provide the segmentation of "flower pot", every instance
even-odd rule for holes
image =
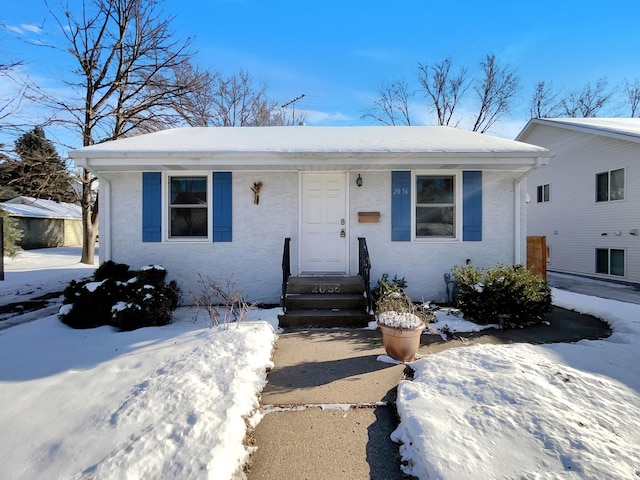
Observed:
[[[379,323],[378,325],[382,333],[382,338],[383,344],[388,356],[398,361],[405,362],[409,362],[414,360],[420,344],[421,335],[424,329],[424,326],[413,328],[402,328],[404,329],[390,327]]]

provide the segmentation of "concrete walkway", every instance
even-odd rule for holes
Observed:
[[[275,368],[270,372],[261,400],[265,416],[255,429],[254,438],[257,448],[248,471],[248,480],[315,479],[350,479],[392,480],[407,478],[401,473],[398,447],[388,438],[398,424],[395,408],[396,388],[405,371],[405,365],[393,365],[377,361],[377,356],[385,354],[378,330],[292,330],[281,334],[274,351]],[[438,335],[422,335],[420,355],[433,354],[449,348],[461,347],[478,343],[511,343],[520,342],[541,343],[574,341],[584,338],[600,338],[610,334],[607,326],[595,318],[556,308],[547,318],[550,324],[518,330],[488,330],[443,341]]]

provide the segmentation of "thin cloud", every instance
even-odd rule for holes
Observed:
[[[3,28],[3,29],[13,33],[22,34],[23,32],[23,30],[19,27],[10,25],[2,24],[0,27]]]
[[[43,32],[43,30],[40,26],[33,24],[21,24],[21,28],[26,31],[33,33],[39,34]]]

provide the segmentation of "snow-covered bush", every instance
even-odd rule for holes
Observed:
[[[499,264],[493,268],[476,268],[470,264],[462,266],[455,266],[452,271],[455,278],[458,283],[458,306],[463,311],[465,318],[480,324],[503,322],[505,326],[512,327],[541,323],[545,315],[551,311],[551,291],[546,281],[540,276],[528,270],[522,265],[505,265]]]
[[[138,271],[130,271],[128,265],[115,263],[110,261],[104,263],[96,270],[93,279],[80,282],[72,281],[64,292],[64,304],[59,313],[60,320],[73,328],[92,328],[104,325],[111,325],[122,330],[131,330],[147,326],[165,325],[171,322],[172,311],[176,308],[180,292],[175,281],[165,283],[167,271],[161,266],[144,267]]]

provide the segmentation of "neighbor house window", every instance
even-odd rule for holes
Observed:
[[[625,251],[621,249],[614,249],[598,248],[596,251],[596,273],[603,274],[620,276],[624,276],[625,266]]]
[[[169,238],[208,238],[209,203],[208,192],[208,178],[204,176],[172,176],[169,180]]]
[[[624,199],[625,191],[625,187],[624,168],[596,174],[596,201],[599,202],[615,201]]]
[[[550,200],[550,187],[549,183],[544,185],[539,185],[537,188],[537,203],[549,202]]]
[[[416,238],[455,237],[456,212],[455,175],[416,175],[415,180],[416,184],[415,233]]]

